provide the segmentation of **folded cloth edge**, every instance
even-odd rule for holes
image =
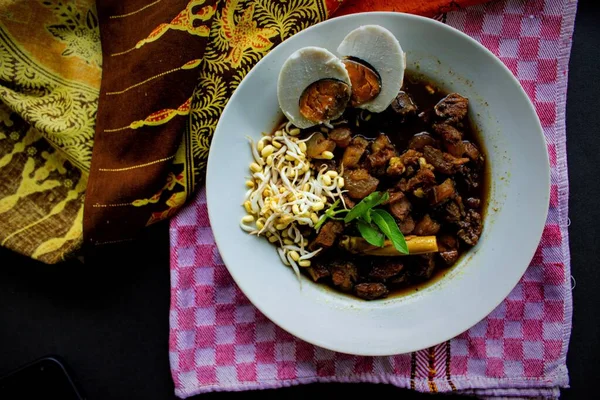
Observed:
[[[557,380],[562,382],[557,384],[547,385],[550,381],[549,377],[541,378],[523,378],[519,379],[507,378],[472,378],[452,377],[454,383],[460,383],[471,388],[458,389],[455,393],[472,394],[492,398],[500,396],[511,397],[519,396],[531,397],[539,396],[556,397],[559,393],[559,387],[568,388],[568,380],[563,379],[566,375],[566,367],[560,367],[557,371]],[[234,382],[230,385],[219,384],[202,386],[202,388],[192,391],[175,389],[176,397],[185,398],[209,392],[231,391],[262,390],[274,389],[294,386],[302,384],[319,383],[356,383],[392,384],[400,388],[409,388],[411,384],[411,379],[393,374],[372,374],[355,374],[331,377],[320,377],[316,376],[291,379],[282,379],[262,380],[258,382]],[[470,386],[477,382],[485,383],[492,380],[495,384],[504,383],[495,388],[482,388]],[[435,378],[432,382],[437,383],[445,382],[445,378]],[[416,380],[428,383],[427,379],[420,378]]]
[[[556,132],[565,136],[565,140],[558,143],[557,148],[557,167],[559,171],[559,224],[563,240],[561,244],[566,271],[572,275],[569,243],[568,224],[569,219],[568,214],[569,208],[568,203],[569,189],[567,155],[566,144],[566,107],[569,63],[577,8],[577,0],[567,0],[562,14],[565,18],[560,35],[561,46],[558,58],[558,71],[563,74],[558,79],[557,100],[557,121]],[[565,366],[563,385],[559,385],[565,388],[569,388],[569,380],[566,362],[572,327],[573,301],[571,293],[565,296],[564,318],[563,325],[568,324],[568,329],[563,329],[563,345],[560,358],[560,363]]]

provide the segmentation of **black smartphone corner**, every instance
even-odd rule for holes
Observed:
[[[5,375],[0,377],[0,399],[7,400],[38,400],[49,399],[72,400],[85,400],[85,399],[65,361],[57,356],[46,356],[21,367]]]

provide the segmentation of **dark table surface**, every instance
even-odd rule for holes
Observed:
[[[169,269],[168,226],[164,224],[149,229],[141,240],[128,246],[125,253],[108,250],[86,261],[85,266],[75,260],[56,266],[43,265],[0,248],[0,375],[47,354],[59,354],[69,363],[89,399],[174,399],[168,359]],[[563,391],[563,399],[587,398],[585,393],[595,387],[600,371],[600,319],[597,312],[600,301],[600,292],[597,288],[600,281],[598,230],[600,193],[595,170],[600,163],[600,113],[596,100],[600,93],[600,78],[597,71],[600,58],[600,7],[595,1],[580,0],[570,65],[567,114],[568,151],[570,183],[570,242],[572,258],[572,272],[577,282],[574,292],[574,315],[568,362],[572,388]],[[263,398],[300,398],[327,393],[339,395],[400,395],[404,398],[422,398],[427,397],[385,385],[349,384],[315,384],[259,393]],[[258,394],[254,392],[209,394],[202,398],[239,398]]]

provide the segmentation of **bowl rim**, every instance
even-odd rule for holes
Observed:
[[[483,52],[505,71],[510,78],[511,82],[526,100],[528,111],[534,117],[537,128],[535,133],[545,146],[544,169],[544,186],[543,198],[549,200],[544,202],[543,221],[539,226],[535,227],[537,242],[541,240],[549,209],[550,187],[550,166],[546,140],[541,122],[533,104],[519,81],[505,64],[494,54],[482,44],[456,28],[431,18],[402,12],[371,11],[346,15],[327,19],[298,32],[302,33],[330,23],[338,23],[365,15],[376,17],[398,17],[411,19],[422,23],[431,24],[456,34],[472,46]],[[399,354],[405,354],[409,352],[395,352],[387,350],[381,351],[377,349],[357,348],[351,352],[347,350],[328,343],[324,343],[318,338],[308,337],[289,326],[283,326],[273,317],[269,311],[254,301],[246,286],[228,266],[229,254],[220,253],[224,264],[235,283],[254,306],[273,323],[290,334],[306,342],[332,351],[359,356],[387,356]],[[516,281],[505,289],[502,294],[482,317],[466,318],[462,329],[448,330],[446,334],[438,336],[436,340],[429,340],[427,345],[423,345],[410,351],[417,351],[431,347],[447,341],[468,330],[484,319],[497,307],[502,303],[518,283],[528,268],[538,246],[525,253],[529,261]],[[211,206],[209,190],[214,174],[209,173],[214,162],[210,163],[216,157],[212,144],[209,150],[207,161],[205,186],[208,215],[211,227],[218,221],[218,217]],[[222,117],[232,105],[239,93],[239,89],[256,74],[258,67],[269,60],[270,52],[255,64],[242,80],[228,101],[221,114]],[[211,144],[217,133],[224,122],[220,117],[211,139]],[[219,239],[213,232],[216,247],[220,250]],[[284,41],[276,47],[284,45]],[[473,250],[469,249],[468,254]]]

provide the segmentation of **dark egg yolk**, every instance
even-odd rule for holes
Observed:
[[[351,106],[356,107],[369,101],[378,96],[381,90],[381,83],[379,75],[370,67],[358,61],[351,59],[344,59],[343,62],[349,75],[352,85]]]
[[[342,113],[351,97],[351,91],[349,86],[345,83],[341,81],[333,79],[323,79],[313,83],[306,88],[301,95],[299,104],[300,108],[300,113],[308,120],[319,123],[328,120]]]

